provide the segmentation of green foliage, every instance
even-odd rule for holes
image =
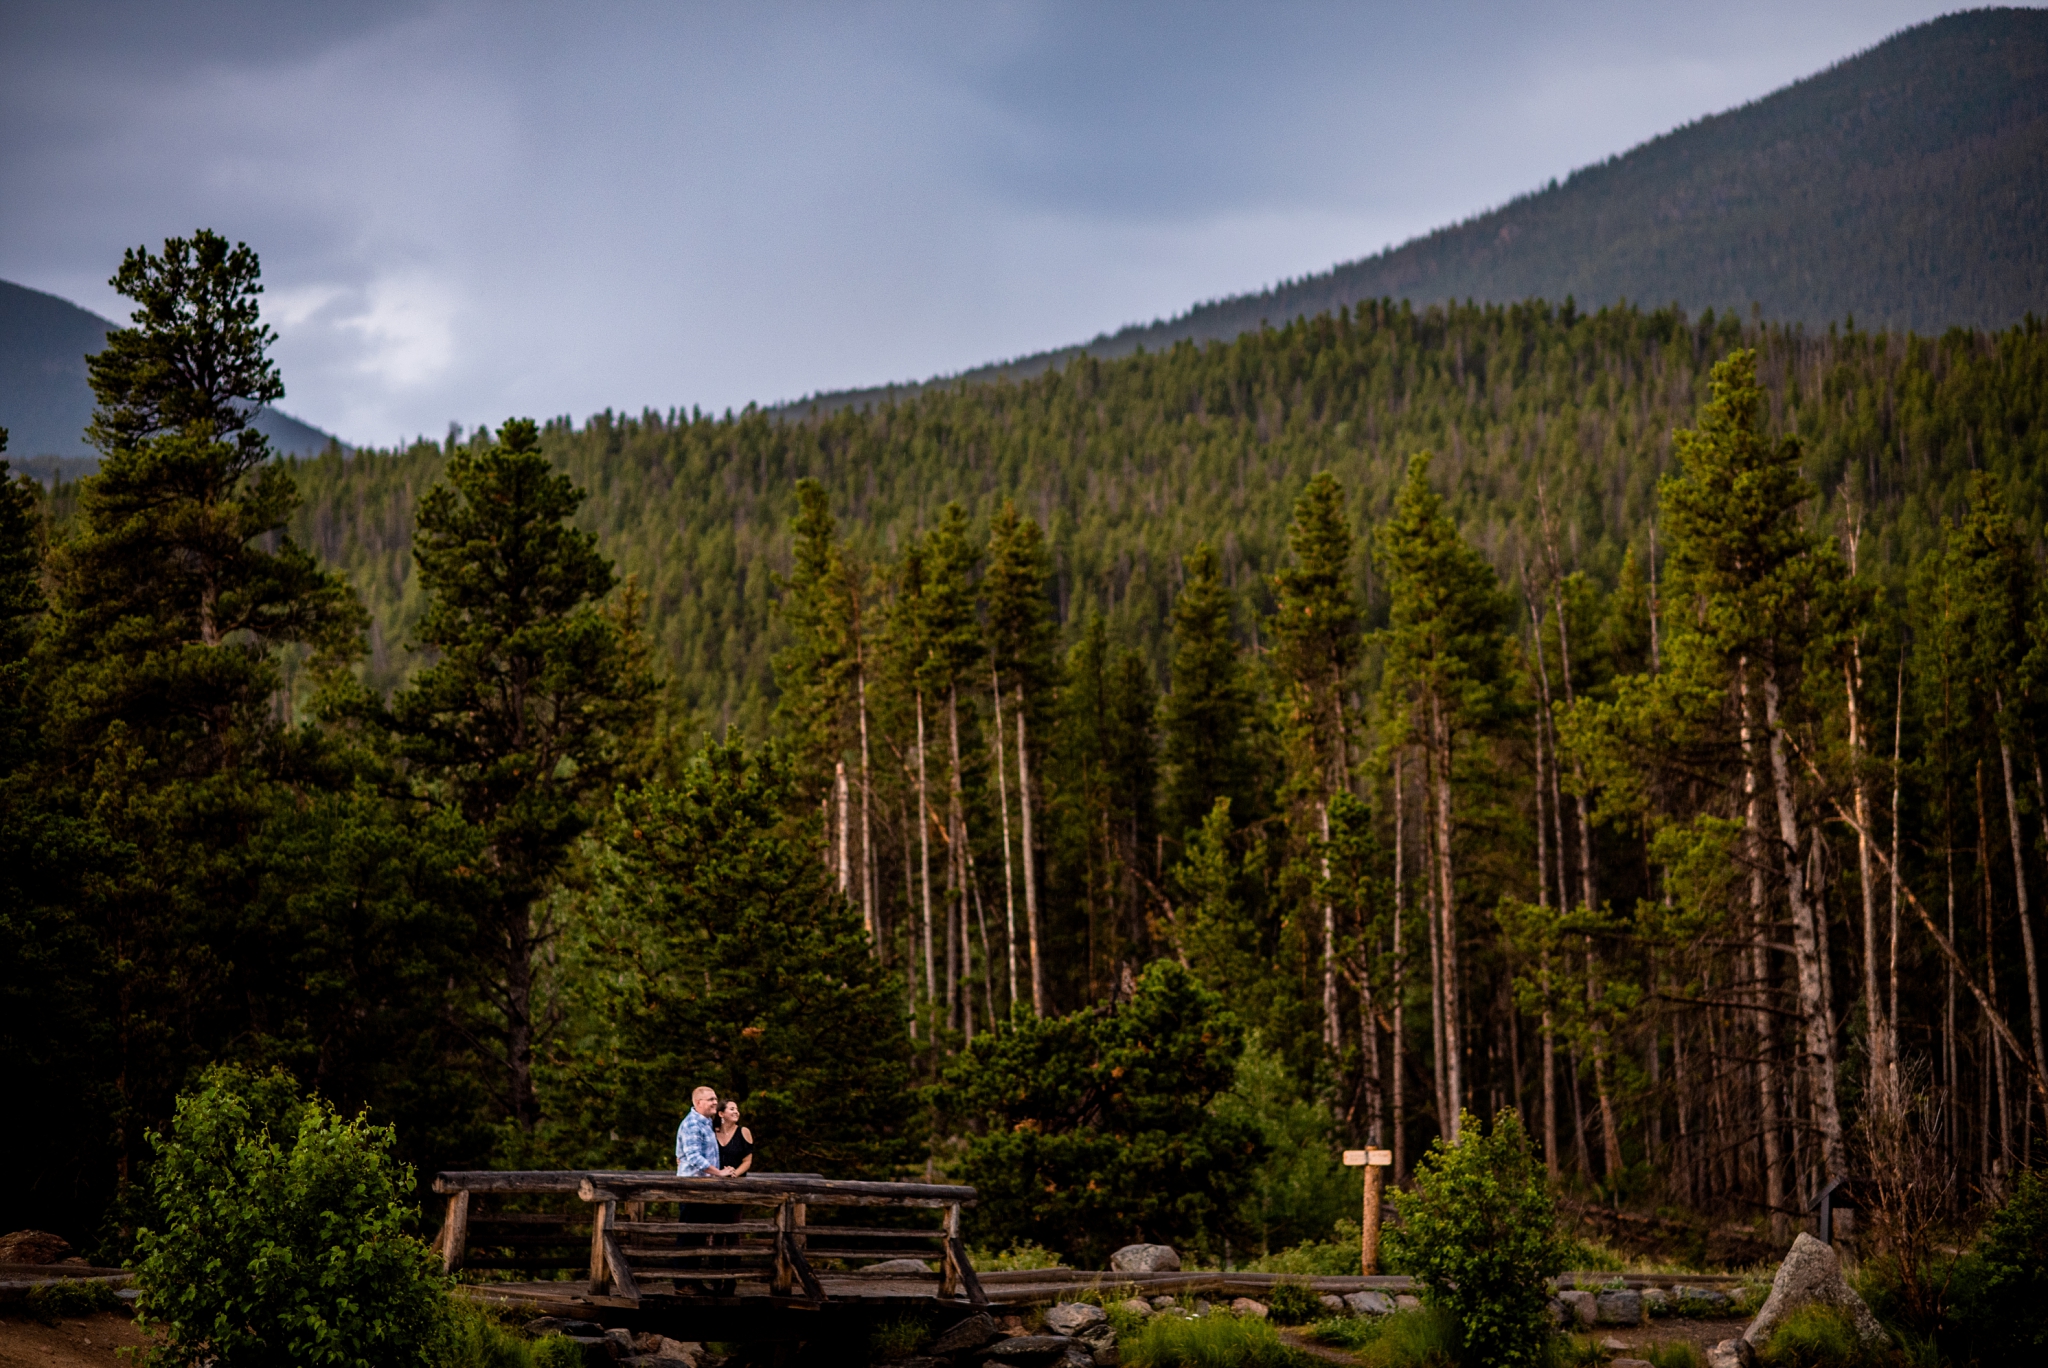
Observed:
[[[1261,1319],[1215,1313],[1198,1317],[1160,1313],[1146,1320],[1134,1336],[1118,1341],[1120,1360],[1134,1368],[1300,1368],[1307,1357],[1284,1343],[1271,1325]]]
[[[1339,1164],[1340,1138],[1328,1107],[1307,1095],[1260,1033],[1250,1033],[1231,1088],[1214,1101],[1216,1117],[1256,1134],[1266,1158],[1253,1168],[1241,1208],[1242,1219],[1263,1257],[1238,1264],[1251,1271],[1346,1274],[1358,1271],[1357,1215],[1360,1198],[1357,1175]],[[1340,1252],[1335,1256],[1341,1267],[1323,1268],[1332,1258],[1313,1242],[1350,1216],[1348,1259]],[[1300,1267],[1286,1262],[1288,1253],[1313,1251]],[[1229,983],[1202,973],[1205,984],[1220,988]],[[1200,974],[1206,961],[1191,955],[1193,965]],[[1248,996],[1242,989],[1225,998]]]
[[[1458,1368],[1463,1345],[1456,1320],[1445,1310],[1427,1307],[1419,1310],[1398,1311],[1383,1317],[1346,1317],[1318,1322],[1311,1334],[1320,1341],[1355,1350],[1357,1362],[1370,1368]]]
[[[1265,1298],[1270,1317],[1277,1325],[1300,1325],[1316,1319],[1325,1313],[1319,1295],[1308,1282],[1280,1281],[1274,1284]]]
[[[1706,1359],[1698,1348],[1690,1342],[1682,1340],[1652,1345],[1643,1351],[1643,1357],[1656,1368],[1706,1368]]]
[[[1238,1264],[1242,1271],[1312,1276],[1357,1276],[1361,1262],[1360,1223],[1346,1217],[1336,1222],[1330,1238],[1323,1240],[1307,1240]],[[1391,1267],[1383,1253],[1381,1272],[1400,1272]]]
[[[1425,1304],[1443,1309],[1456,1318],[1468,1349],[1483,1363],[1507,1365],[1539,1363],[1551,1332],[1547,1309],[1547,1280],[1564,1269],[1565,1248],[1555,1228],[1555,1212],[1540,1156],[1535,1154],[1515,1112],[1504,1109],[1484,1134],[1475,1116],[1461,1120],[1458,1142],[1436,1141],[1417,1167],[1413,1191],[1397,1191],[1390,1197],[1402,1223],[1388,1233],[1388,1246],[1421,1283]]]
[[[64,1317],[81,1317],[100,1312],[120,1309],[123,1303],[108,1283],[90,1280],[59,1279],[51,1282],[39,1283],[29,1289],[25,1300],[31,1314],[47,1323]]]
[[[584,1346],[564,1335],[552,1334],[534,1341],[531,1350],[533,1368],[586,1368],[588,1360]]]
[[[905,1315],[886,1320],[875,1326],[868,1337],[871,1360],[884,1361],[910,1357],[931,1338],[931,1326],[924,1317],[913,1315]]]
[[[970,1261],[978,1271],[1016,1271],[1062,1267],[1063,1259],[1061,1253],[1027,1242],[1011,1245],[999,1252],[986,1249],[970,1249]]]
[[[1952,1318],[1962,1338],[1982,1362],[2019,1361],[2048,1353],[2048,1180],[2029,1170],[2021,1174],[2011,1195],[1984,1226],[1975,1244],[1955,1268],[1952,1290]]]
[[[973,1130],[960,1169],[981,1195],[973,1218],[986,1238],[1035,1241],[1063,1250],[1086,1267],[1121,1245],[1140,1240],[1214,1244],[1228,1231],[1251,1174],[1265,1159],[1256,1130],[1216,1114],[1210,1104],[1231,1085],[1243,1046],[1242,1029],[1218,998],[1177,965],[1161,960],[1145,969],[1128,1000],[1043,1019],[1017,1016],[1001,1033],[981,1036],[948,1068],[939,1097],[945,1112]]]
[[[151,1136],[157,1155],[153,1176],[157,1223],[138,1235],[139,1322],[160,1332],[152,1361],[165,1365],[429,1364],[443,1323],[445,1295],[432,1250],[403,1230],[415,1212],[404,1203],[412,1175],[392,1160],[390,1130],[345,1120],[316,1098],[300,1102],[288,1077],[209,1070],[197,1092],[181,1098],[169,1136]]]
[[[1261,800],[1257,698],[1234,631],[1234,596],[1224,582],[1221,561],[1207,542],[1197,545],[1183,562],[1186,579],[1172,609],[1171,686],[1161,705],[1163,777],[1161,825],[1170,840],[1184,840],[1195,826],[1205,822],[1219,800],[1234,804],[1242,822],[1253,820]]]
[[[560,1158],[609,1167],[666,1166],[675,1127],[694,1086],[707,1084],[740,1101],[767,1170],[882,1175],[908,1156],[908,1048],[898,983],[875,962],[858,918],[814,855],[815,827],[790,815],[791,776],[781,754],[733,745],[709,745],[682,767],[674,782],[656,782],[619,795],[601,833],[597,890],[566,949],[573,1009],[570,1039],[546,1072],[550,1143]]]
[[[546,1341],[532,1342],[504,1325],[489,1309],[466,1297],[450,1295],[447,1308],[447,1319],[433,1360],[434,1368],[535,1368],[539,1350]],[[580,1357],[580,1346],[571,1346]]]
[[[1852,1318],[1846,1310],[1830,1305],[1812,1304],[1796,1308],[1781,1321],[1757,1354],[1762,1368],[1882,1368],[1894,1360],[1890,1350],[1865,1346],[1859,1338]]]

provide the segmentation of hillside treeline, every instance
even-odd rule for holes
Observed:
[[[8,1133],[28,1223],[132,1229],[140,1173],[177,1092],[213,1061],[280,1067],[348,1109],[367,1105],[421,1165],[662,1165],[687,1087],[704,1080],[744,1100],[770,1168],[958,1172],[990,1191],[982,1234],[1093,1248],[1124,1233],[1244,1249],[1322,1234],[1347,1205],[1329,1158],[1341,1140],[1390,1145],[1403,1172],[1461,1113],[1520,1107],[1560,1181],[1606,1198],[1786,1225],[1827,1180],[1877,1171],[1925,1176],[1927,1202],[1958,1210],[2033,1162],[2044,1050],[2035,944],[2048,814],[2035,738],[2048,687],[2039,533],[2048,347],[2037,328],[1929,339],[1841,331],[1822,337],[1670,312],[1375,307],[1242,338],[808,422],[682,414],[502,425],[400,453],[278,463],[245,417],[282,390],[255,310],[255,257],[206,234],[129,258],[115,283],[143,307],[93,363],[101,473],[47,501],[14,485],[4,533],[6,1048],[40,1124]]]

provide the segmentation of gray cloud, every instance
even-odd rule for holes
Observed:
[[[1762,94],[1939,10],[1904,0],[1794,5],[1443,4],[537,5],[38,4],[14,2],[0,16],[0,275],[120,316],[105,282],[124,247],[207,224],[259,247],[292,410],[359,443],[526,413],[699,404],[711,408],[948,370],[1073,340],[1356,256],[1486,206],[1682,122]]]

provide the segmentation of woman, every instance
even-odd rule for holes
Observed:
[[[754,1145],[750,1130],[741,1124],[739,1103],[728,1098],[724,1103],[716,1121],[715,1135],[718,1143],[720,1169],[725,1176],[737,1177],[746,1175],[753,1165]]]

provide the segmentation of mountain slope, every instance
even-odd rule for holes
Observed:
[[[82,435],[94,407],[84,357],[103,348],[106,333],[116,324],[52,295],[0,280],[0,426],[10,430],[7,459],[18,468],[72,474],[95,458]],[[337,439],[276,409],[264,409],[254,423],[279,452],[297,456],[315,455]]]
[[[2048,308],[2048,11],[2001,8],[1957,14],[1911,28],[1820,73],[1737,109],[1697,121],[1509,204],[1377,255],[1264,291],[1200,305],[1174,320],[1132,327],[1079,346],[971,370],[943,383],[1035,375],[1084,351],[1105,359],[1180,341],[1226,340],[1252,329],[1375,299],[1506,301],[1574,298],[1582,309],[1620,301],[1746,312],[1755,304],[1770,319],[1819,328],[1852,316],[1858,324],[1937,335],[1951,326],[1999,329]],[[837,392],[786,407],[825,410],[906,395],[919,385]]]

